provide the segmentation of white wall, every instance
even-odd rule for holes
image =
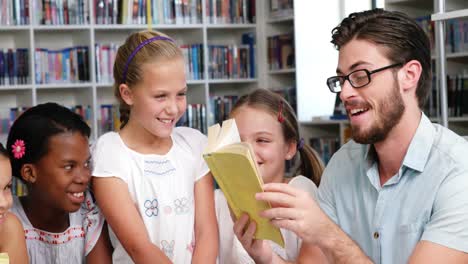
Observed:
[[[303,122],[311,121],[313,117],[332,115],[336,95],[330,92],[326,84],[326,79],[331,76],[336,75],[336,71],[338,52],[331,43],[331,30],[339,24],[343,16],[347,16],[351,12],[361,11],[371,7],[371,0],[333,0],[323,1],[297,0],[294,2],[295,18],[295,39],[296,61],[296,77],[298,112],[298,119]]]

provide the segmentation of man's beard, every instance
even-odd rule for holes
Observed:
[[[401,95],[399,92],[399,85],[395,82],[394,88],[391,92],[388,97],[380,101],[377,114],[377,119],[373,123],[370,128],[365,130],[361,129],[357,126],[351,126],[352,136],[355,142],[363,144],[373,144],[382,141],[387,137],[389,133],[400,121],[405,109],[405,106]]]

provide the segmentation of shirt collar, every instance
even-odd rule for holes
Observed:
[[[428,159],[433,143],[436,132],[434,127],[431,122],[424,113],[422,113],[419,125],[411,141],[403,162],[403,166],[405,166],[420,172],[422,172]],[[373,145],[368,145],[364,157],[367,162],[367,168],[370,168],[376,160],[376,155],[375,150]]]
[[[432,148],[436,132],[434,127],[431,121],[427,117],[423,112],[421,118],[419,125],[413,138],[403,161],[403,166],[405,166],[420,172],[422,172],[428,160],[430,152]]]

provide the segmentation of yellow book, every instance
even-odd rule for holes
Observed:
[[[251,145],[245,142],[241,142],[237,126],[234,119],[230,119],[223,122],[222,127],[218,124],[209,127],[208,132],[208,143],[203,156],[213,175],[224,194],[231,209],[237,220],[243,212],[247,213],[252,221],[256,221],[257,227],[254,237],[258,239],[271,240],[284,248],[284,240],[279,229],[273,226],[268,220],[259,216],[259,212],[271,208],[271,204],[261,201],[255,200],[255,194],[263,191],[262,187],[263,183]]]
[[[7,253],[0,253],[0,264],[9,264],[9,257]]]

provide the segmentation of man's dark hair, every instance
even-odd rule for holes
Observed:
[[[386,53],[386,57],[394,63],[406,63],[412,60],[418,60],[422,66],[422,71],[416,91],[419,106],[422,110],[429,94],[432,80],[431,73],[430,43],[428,37],[419,25],[412,19],[406,15],[400,12],[386,11],[382,9],[374,9],[366,11],[353,13],[346,18],[336,27],[332,31],[332,39],[331,43],[335,45],[336,49],[338,50],[353,39],[366,40],[383,46]]]

